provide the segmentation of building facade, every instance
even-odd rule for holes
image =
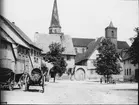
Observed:
[[[85,70],[86,72],[86,79],[99,79],[100,77],[96,72],[96,67],[95,69],[94,63],[98,53],[98,50],[97,50],[100,44],[104,38],[110,39],[115,45],[118,53],[119,53],[120,56],[122,50],[124,49],[128,49],[129,48],[129,44],[128,46],[127,42],[123,41],[118,41],[117,38],[117,28],[113,26],[113,24],[114,23],[110,22],[109,26],[105,28],[105,37],[101,37],[95,40],[96,41],[91,41],[86,47],[87,49],[85,53],[77,54],[75,60],[75,64],[78,66],[87,66],[87,70]],[[122,81],[124,78],[124,66],[126,65],[123,65],[123,62],[119,60],[119,66],[121,66],[121,73],[118,75],[113,75],[113,76],[115,79],[120,80]],[[78,47],[76,45],[78,44],[73,45],[76,47],[74,48]],[[77,39],[76,39],[77,40],[76,42],[80,41]],[[73,40],[75,41],[74,38]]]
[[[0,16],[0,24],[1,33],[0,33],[2,38],[6,40],[7,41],[2,40],[1,43],[0,54],[1,52],[0,62],[0,66],[3,68],[9,68],[13,70],[16,74],[20,74],[26,72],[30,73],[33,68],[40,68],[41,66],[41,58],[40,53],[41,55],[41,49],[34,44],[29,38],[20,28],[15,25],[15,23],[10,22],[10,21],[2,16]]]

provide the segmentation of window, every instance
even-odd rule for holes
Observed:
[[[78,53],[77,48],[75,48],[75,52]]]
[[[125,70],[125,76],[126,74],[126,68]]]
[[[129,69],[129,75],[131,75],[131,69]]]
[[[82,48],[82,53],[85,53],[85,48]]]
[[[114,36],[114,31],[111,31],[112,35],[113,38]]]
[[[128,68],[127,70],[127,76],[128,74]]]
[[[34,56],[36,56],[36,51],[34,49]]]

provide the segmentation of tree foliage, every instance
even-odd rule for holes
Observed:
[[[132,61],[131,63],[135,64],[139,64],[139,27],[134,29],[136,30],[134,31],[138,34],[133,38],[131,38],[132,44],[130,48],[129,49],[129,54]]]
[[[62,53],[65,49],[60,45],[62,44],[57,43],[53,43],[49,45],[49,47],[50,51],[48,52],[47,52],[45,61],[46,59],[47,62],[52,64],[53,66],[50,70],[50,74],[52,78],[53,76],[54,80],[57,73],[60,77],[66,70],[66,66],[67,66],[65,59],[64,61],[64,57]]]
[[[119,74],[120,72],[120,67],[118,63],[118,59],[119,57],[116,50],[115,45],[108,39],[103,39],[103,40],[100,45],[98,49],[98,53],[99,52],[97,59],[96,57],[95,65],[96,67],[96,72],[100,75],[108,76],[114,74]]]

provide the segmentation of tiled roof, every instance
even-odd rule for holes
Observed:
[[[15,43],[14,39],[13,41],[10,37],[8,37],[7,33],[3,32],[5,31],[0,27],[0,39],[6,41],[10,43]],[[3,35],[3,33],[4,33],[4,34]],[[5,36],[5,34],[6,34],[6,35]]]
[[[30,45],[36,48],[42,50],[37,46],[36,46],[34,42],[32,42],[30,38],[18,27],[13,23],[12,23],[7,19],[0,15],[0,18],[7,22],[18,34],[19,36],[20,34],[21,39],[22,37],[24,41],[25,41]]]
[[[129,46],[126,41],[117,41],[117,45],[118,49],[125,49],[129,48]]]
[[[94,51],[99,47],[99,43],[102,41],[103,37],[99,37],[101,38],[98,38],[96,42],[93,41],[88,44],[88,48],[86,52],[82,54],[78,54],[75,59],[75,62],[76,64],[82,61],[89,59],[89,58]],[[119,41],[117,42],[118,46],[118,51],[122,51],[120,50],[125,49],[129,48],[129,44],[128,46],[127,42],[123,41]],[[127,56],[126,55],[126,57],[127,57]]]
[[[90,42],[95,41],[95,39],[83,38],[72,38],[72,40],[74,47],[87,47]]]
[[[86,52],[82,54],[79,54],[75,59],[75,63],[79,63],[80,61],[87,60],[95,50],[96,49],[98,48],[101,41],[102,41],[103,37],[101,37],[97,39],[96,42],[93,41],[88,44],[88,48]]]
[[[63,47],[65,47],[65,52],[64,50],[63,54],[68,55],[76,55],[75,51],[73,46],[72,39],[69,35],[63,35],[63,37],[62,37],[58,34],[49,34],[51,35],[38,33],[35,35],[37,36],[36,43],[38,45],[42,48],[45,53],[49,51],[49,45],[53,43],[51,42],[56,42],[62,44]]]

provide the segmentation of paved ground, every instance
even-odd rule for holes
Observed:
[[[75,81],[63,81],[57,80],[56,83],[51,83],[53,82],[47,83],[46,82],[45,91],[44,93],[37,92],[39,91],[35,89],[41,89],[41,87],[31,87],[29,92],[26,92],[22,90],[16,89],[13,91],[6,91],[6,90],[2,92],[2,100],[8,102],[8,104],[17,104],[21,103],[25,104],[29,103],[38,104],[103,104],[101,103],[108,104],[137,104],[138,102],[138,84],[136,83],[128,84],[130,83],[118,84],[100,84],[96,82],[91,82],[79,81],[81,82]]]

